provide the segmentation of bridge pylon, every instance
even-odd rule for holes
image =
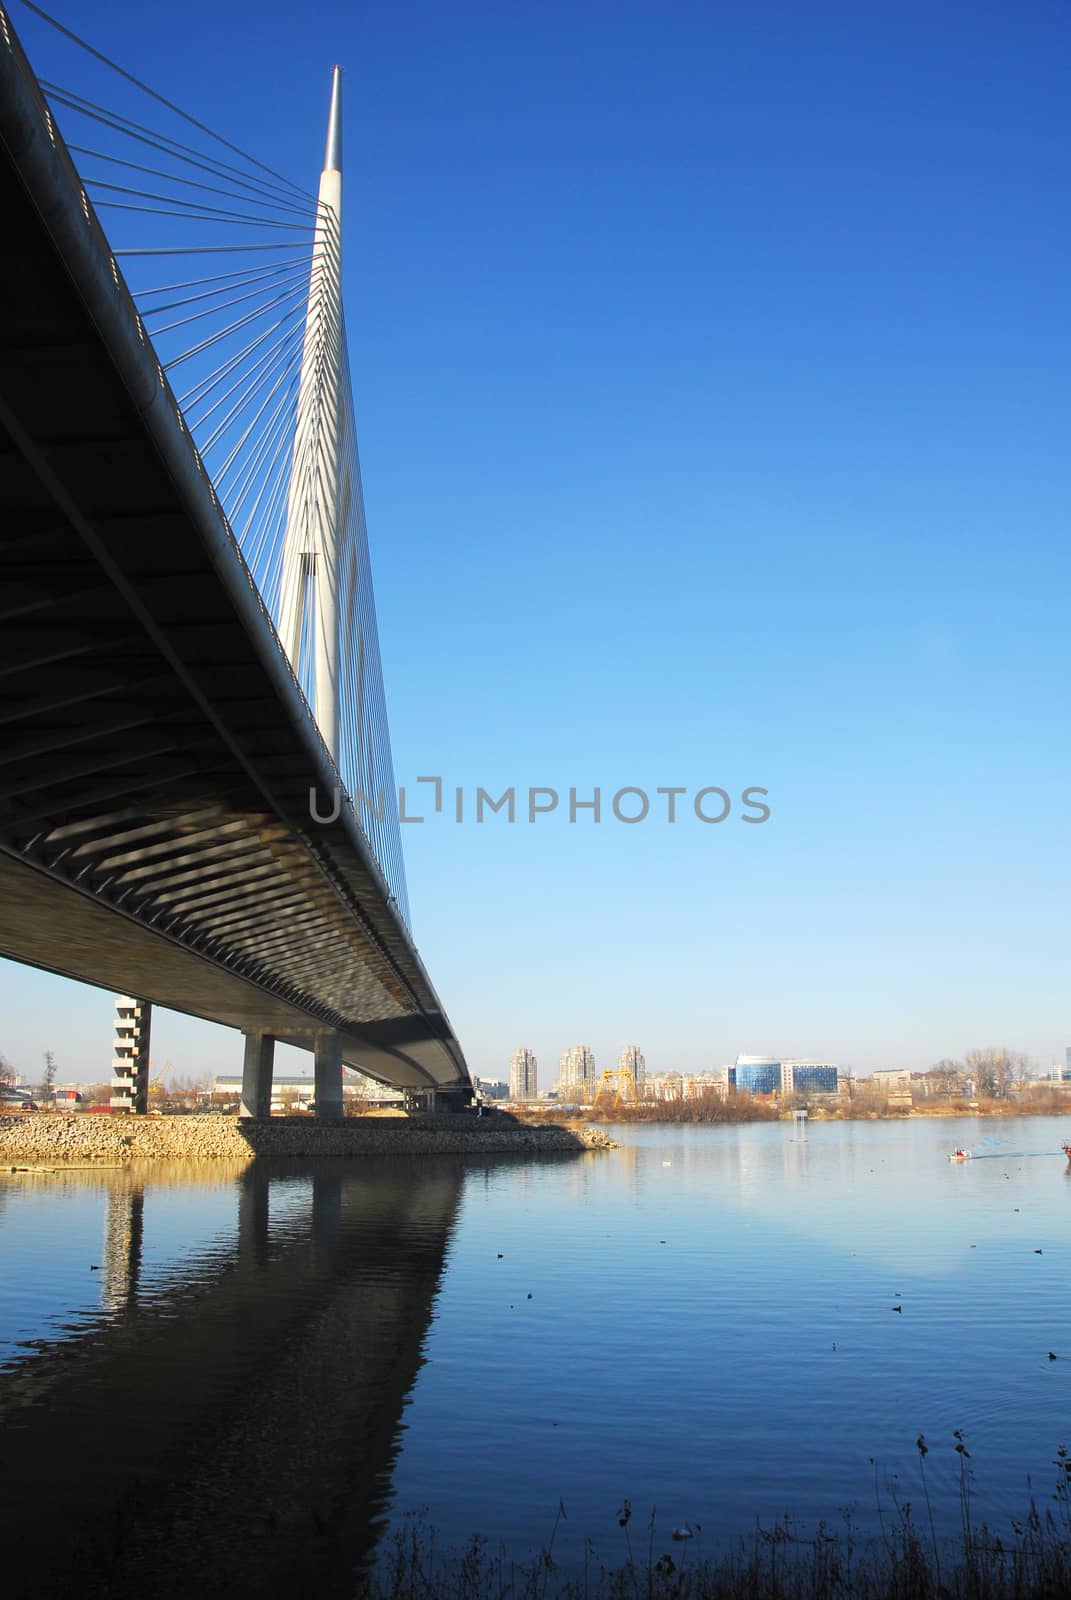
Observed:
[[[323,169],[320,180],[283,550],[279,635],[298,679],[309,656],[314,664],[313,709],[321,734],[334,762],[339,765],[340,655],[339,625],[344,507],[342,467],[345,353],[342,306],[341,255],[342,148],[340,67],[334,67]]]

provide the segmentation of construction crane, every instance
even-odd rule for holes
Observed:
[[[610,1098],[612,1106],[616,1107],[625,1104],[637,1104],[639,1097],[635,1076],[631,1068],[605,1068],[600,1076],[592,1104],[598,1104],[606,1093]]]

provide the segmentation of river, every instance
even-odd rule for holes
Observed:
[[[850,1519],[866,1535],[901,1501],[922,1501],[916,1437],[926,1436],[928,1489],[939,1530],[955,1530],[964,1467],[976,1512],[1000,1525],[1052,1491],[1057,1446],[1071,1442],[1071,1333],[1066,1318],[1071,1196],[1063,1119],[815,1123],[801,1141],[789,1125],[615,1128],[620,1150],[572,1157],[406,1158],[136,1168],[57,1175],[0,1174],[0,1414],[5,1434],[0,1494],[50,1524],[20,1592],[101,1594],[190,1594],[213,1575],[213,1592],[271,1592],[299,1582],[345,1597],[389,1528],[416,1511],[450,1543],[478,1531],[522,1560],[554,1534],[555,1556],[567,1566],[588,1546],[606,1563],[624,1559],[618,1510],[629,1497],[636,1526],[701,1528],[704,1549],[717,1549],[786,1514],[801,1527]],[[962,1166],[945,1159],[957,1142],[975,1152]]]

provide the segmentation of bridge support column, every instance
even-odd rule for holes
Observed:
[[[117,995],[115,1012],[111,1109],[144,1114],[148,1111],[149,1059],[152,1008],[150,1003],[131,996]]]
[[[315,1083],[315,1114],[318,1119],[337,1119],[343,1116],[341,1035],[336,1030],[325,1030],[316,1034],[315,1043],[314,1069]]]
[[[256,1032],[245,1032],[244,1037],[244,1056],[240,1116],[261,1119],[270,1118],[272,1091],[275,1040],[272,1035]]]

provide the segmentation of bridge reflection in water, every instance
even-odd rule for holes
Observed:
[[[25,1536],[7,1551],[23,1567],[18,1594],[136,1595],[267,1594],[310,1583],[320,1595],[350,1595],[384,1520],[405,1398],[417,1374],[465,1174],[462,1161],[438,1156],[418,1162],[380,1158],[360,1172],[350,1162],[254,1163],[234,1178],[235,1211],[230,1233],[179,1264],[161,1265],[153,1218],[158,1219],[165,1252],[176,1238],[175,1213],[197,1193],[161,1195],[160,1183],[176,1181],[176,1169],[76,1174],[13,1181],[107,1188],[98,1316],[68,1335],[40,1340],[0,1372],[0,1422],[7,1444],[0,1460],[0,1503],[32,1512]],[[187,1184],[205,1184],[206,1175],[185,1169]],[[30,1523],[48,1535],[30,1537]]]

